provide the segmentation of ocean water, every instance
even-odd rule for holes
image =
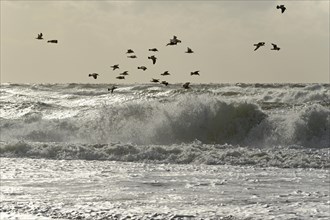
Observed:
[[[166,86],[155,84],[143,84],[121,85],[111,94],[107,89],[111,85],[103,84],[1,84],[1,118],[0,122],[1,134],[0,156],[64,159],[108,160],[138,162],[153,161],[151,162],[219,164],[253,164],[263,166],[296,167],[329,167],[328,152],[330,145],[330,84],[196,84],[186,91],[180,84]]]
[[[329,190],[330,146],[330,84],[192,84],[190,89],[183,89],[181,84],[165,86],[157,84],[141,84],[121,85],[112,93],[108,92],[109,84],[1,84],[0,138],[0,219],[44,220],[53,218],[60,219],[228,219],[329,219],[330,194]]]

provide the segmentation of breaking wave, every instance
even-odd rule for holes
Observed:
[[[305,147],[320,148],[329,147],[330,139],[329,135],[330,123],[330,110],[322,105],[314,104],[300,108],[296,111],[280,114],[272,114],[263,110],[256,104],[245,102],[226,102],[217,96],[199,95],[186,95],[173,99],[139,100],[127,102],[120,104],[105,104],[98,107],[92,112],[88,112],[94,117],[73,117],[65,119],[44,119],[41,112],[29,113],[18,119],[1,119],[0,124],[2,141],[10,141],[17,140],[41,142],[101,143],[122,142],[142,145],[151,144],[167,145],[185,143],[189,143],[197,139],[205,144],[227,144],[245,146],[277,146],[300,145]]]
[[[168,163],[189,164],[228,165],[242,165],[266,167],[297,168],[330,168],[329,153],[328,149],[311,149],[305,148],[295,145],[284,147],[277,146],[277,147],[260,148],[244,147],[230,145],[208,144],[204,144],[199,141],[195,141],[191,143],[174,145],[139,145],[118,143],[104,144],[74,144],[54,142],[41,143],[39,142],[21,142],[9,143],[0,142],[0,155],[7,157],[23,157],[73,160],[71,159],[92,160],[106,160],[132,162]]]

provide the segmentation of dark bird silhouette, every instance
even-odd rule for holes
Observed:
[[[41,40],[43,39],[43,34],[42,33],[38,34],[38,35],[36,39]]]
[[[140,66],[136,68],[139,69],[140,69],[144,71],[148,68],[144,66]]]
[[[166,86],[170,85],[169,84],[167,81],[163,81],[160,83]]]
[[[194,52],[191,48],[187,47],[187,51],[184,53],[194,53]]]
[[[48,40],[47,43],[58,43],[58,40]]]
[[[158,52],[158,49],[156,48],[151,48],[153,49],[149,49],[149,51]]]
[[[128,72],[129,71],[125,71],[121,73],[119,74],[121,75],[129,75]]]
[[[177,45],[177,43],[181,43],[181,40],[178,39],[177,36],[173,36],[172,40],[171,38],[170,41],[166,46],[171,45]]]
[[[279,51],[280,49],[277,45],[272,43],[273,47],[271,50],[275,50]]]
[[[112,87],[108,88],[108,92],[109,90],[112,94],[114,90],[118,88],[119,87],[117,87],[113,85]]]
[[[152,63],[155,64],[157,59],[154,55],[150,56],[147,58],[150,59],[154,62]]]
[[[260,47],[265,45],[265,42],[260,42],[256,44],[253,45],[257,47],[253,50],[255,51]]]
[[[126,57],[130,58],[137,58],[137,56],[136,55],[133,55],[129,56]]]
[[[159,75],[166,76],[171,74],[167,71],[166,71],[163,73]]]
[[[286,9],[287,8],[283,5],[277,5],[276,7],[277,9],[281,9],[281,13],[285,13],[284,12]]]
[[[190,73],[192,74],[190,75],[200,75],[199,72],[200,71],[195,71]]]
[[[115,77],[118,79],[125,79],[125,76],[117,76],[119,77]]]
[[[185,83],[181,86],[185,89],[189,89],[190,87],[189,86],[190,82],[187,82]]]
[[[168,42],[170,43],[166,44],[166,46],[173,45],[177,45],[177,43],[175,42]]]
[[[173,39],[169,40],[172,41],[170,42],[181,43],[181,40],[178,39],[177,36],[173,36]]]
[[[127,54],[133,53],[135,52],[131,49],[128,49],[126,53]]]
[[[154,79],[154,78],[150,81],[155,83],[159,82],[159,79]]]
[[[115,64],[117,65],[109,66],[114,70],[119,69],[119,64]]]
[[[90,76],[88,77],[94,77],[92,78],[97,79],[98,75],[100,74],[97,73],[93,73],[88,75]]]

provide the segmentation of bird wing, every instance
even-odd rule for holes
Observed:
[[[261,46],[259,45],[254,45],[257,47],[253,50],[255,51]]]
[[[283,14],[286,9],[285,7],[281,7],[281,11]]]

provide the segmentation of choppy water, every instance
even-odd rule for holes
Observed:
[[[111,94],[106,90],[111,85],[101,84],[1,84],[1,118],[0,122],[1,134],[0,156],[64,159],[111,160],[130,161],[150,161],[157,162],[223,164],[293,167],[329,167],[330,127],[330,84],[204,84],[192,85],[190,90],[183,89],[179,84],[166,87],[158,84],[144,84],[122,85]]]

